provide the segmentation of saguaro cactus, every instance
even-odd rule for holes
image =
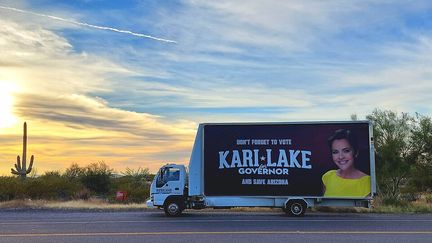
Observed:
[[[11,171],[12,174],[18,175],[23,179],[25,179],[27,174],[31,172],[33,164],[34,158],[33,154],[30,159],[30,163],[28,169],[26,166],[26,162],[27,142],[27,126],[26,122],[24,122],[24,126],[23,131],[24,129],[23,140],[23,149],[22,160],[20,160],[20,156],[18,154],[17,158],[17,162],[15,165],[15,169],[12,168]]]

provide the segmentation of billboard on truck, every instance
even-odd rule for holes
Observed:
[[[204,124],[204,149],[204,192],[206,196],[288,196],[350,198],[365,198],[370,196],[371,190],[371,136],[368,122],[335,122],[329,123],[239,124]]]

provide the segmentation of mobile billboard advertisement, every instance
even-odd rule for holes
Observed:
[[[257,124],[205,124],[204,129],[204,193],[208,196],[276,196],[335,197],[363,198],[370,196],[371,186],[370,139],[368,122],[343,122],[339,123],[311,123]]]

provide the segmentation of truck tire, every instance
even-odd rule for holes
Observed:
[[[302,200],[292,200],[288,201],[284,210],[287,214],[291,216],[298,217],[304,216],[304,215],[306,211],[307,207],[306,203]]]
[[[177,201],[176,200],[172,200],[170,201],[169,201],[164,205],[164,209],[166,216],[171,217],[175,217],[180,216],[183,210],[183,208],[181,204]]]

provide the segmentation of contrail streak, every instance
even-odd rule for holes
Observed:
[[[35,15],[37,16],[44,17],[56,20],[73,24],[88,27],[97,29],[113,31],[115,32],[128,34],[139,37],[152,39],[154,40],[171,43],[177,43],[176,41],[160,38],[152,36],[139,33],[137,33],[127,30],[123,30],[105,26],[100,26],[72,20],[54,16],[50,15],[42,14],[30,11],[14,8],[0,5],[1,10],[2,9],[9,10],[22,13]]]

